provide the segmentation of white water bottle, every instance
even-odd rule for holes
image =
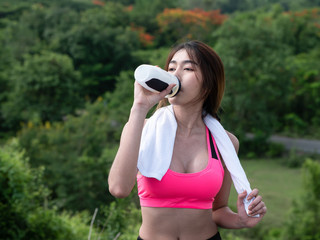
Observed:
[[[166,98],[173,97],[179,92],[181,85],[181,84],[177,77],[170,73],[158,67],[151,65],[143,64],[139,66],[135,70],[134,74],[135,80],[141,85],[148,90],[154,92],[160,92],[167,88],[170,84],[176,84],[171,91],[166,97]]]

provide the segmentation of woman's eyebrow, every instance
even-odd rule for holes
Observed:
[[[190,63],[194,65],[199,65],[197,63],[191,60],[186,60],[182,61],[183,66],[185,64],[186,64]],[[175,60],[171,60],[170,63],[177,64],[177,61]]]

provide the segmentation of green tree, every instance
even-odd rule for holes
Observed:
[[[88,209],[92,211],[96,208],[109,203],[115,199],[108,193],[107,178],[107,173],[113,161],[120,138],[121,131],[123,126],[127,120],[133,97],[133,71],[122,72],[116,80],[117,84],[114,93],[107,93],[104,98],[100,97],[93,103],[87,103],[86,107],[75,116],[67,116],[63,123],[32,124],[31,122],[23,128],[19,135],[19,142],[22,148],[26,150],[26,154],[30,159],[30,164],[34,167],[46,166],[44,174],[44,181],[52,192],[51,195],[53,201],[60,209],[81,210]]]
[[[73,59],[76,69],[82,73],[83,79],[82,86],[84,87],[81,95],[88,95],[90,98],[95,99],[106,91],[110,91],[114,90],[114,77],[118,75],[120,71],[130,68],[133,61],[131,52],[140,47],[138,33],[130,28],[129,17],[123,5],[110,2],[104,6],[87,10],[82,13],[80,21],[60,38],[55,50],[69,55]]]
[[[0,4],[0,26],[6,22],[8,20],[17,20],[25,10],[30,8],[30,3],[26,3],[25,1],[15,0],[11,0],[13,1],[1,1]]]
[[[215,48],[222,57],[226,70],[227,90],[223,105],[226,116],[226,124],[240,133],[252,132],[265,139],[271,132],[281,132],[286,130],[286,124],[290,123],[290,130],[308,128],[310,123],[305,116],[312,116],[314,125],[319,112],[314,108],[315,114],[307,113],[311,107],[302,104],[315,104],[316,109],[319,105],[317,96],[310,95],[315,98],[311,102],[306,91],[318,91],[318,71],[315,65],[319,60],[318,52],[319,46],[318,24],[319,18],[318,9],[311,9],[300,12],[286,12],[278,5],[274,5],[272,10],[267,12],[260,10],[244,13],[239,13],[227,20],[214,36],[218,40]],[[310,58],[310,66],[302,61],[307,54]],[[294,106],[301,98],[303,101]],[[304,96],[296,97],[299,93]],[[297,78],[302,79],[296,82]],[[310,132],[311,128],[305,132]]]
[[[168,47],[161,47],[161,48],[146,50],[140,50],[133,52],[133,54],[134,58],[137,60],[137,66],[140,64],[149,64],[158,66],[162,68],[164,68],[165,62],[170,50]]]
[[[166,9],[161,13],[157,14],[157,23],[159,27],[160,34],[157,38],[158,42],[162,45],[166,45],[170,46],[176,42],[185,41],[188,39],[197,39],[209,43],[211,33],[219,27],[227,19],[226,15],[221,14],[219,10],[205,11],[200,9],[188,10],[183,10],[179,8],[177,9]]]
[[[136,0],[133,9],[130,13],[131,20],[135,25],[144,27],[148,33],[155,34],[158,32],[158,28],[156,20],[156,16],[164,10],[164,9],[169,8],[174,8],[179,7],[179,5],[176,1],[166,0],[156,0],[152,1],[144,0]]]
[[[71,60],[68,56],[50,52],[43,52],[39,55],[26,55],[24,59],[24,63],[15,66],[11,73],[10,80],[10,92],[8,93],[7,100],[2,107],[2,113],[6,123],[9,128],[18,129],[21,121],[28,122],[29,120],[38,121],[45,121],[62,120],[62,117],[69,113],[73,113],[76,107],[83,105],[79,95],[79,86],[80,76],[79,72],[75,71]]]
[[[216,1],[208,0],[178,0],[179,5],[186,9],[200,8],[208,10],[215,9],[221,9],[222,13],[229,13],[257,10],[255,9],[262,8],[268,9],[274,4],[279,4],[286,10],[299,10],[312,7],[320,6],[320,0],[297,0],[293,1],[289,0],[214,0]]]
[[[290,84],[289,73],[286,69],[285,59],[292,54],[292,47],[282,43],[282,36],[278,24],[278,20],[282,15],[282,10],[278,8],[274,8],[272,12],[266,12],[258,11],[238,14],[226,21],[215,36],[218,40],[215,48],[221,56],[225,66],[227,86],[227,91],[222,105],[225,113],[228,117],[226,119],[226,124],[240,133],[251,132],[260,132],[265,136],[271,133],[280,119],[279,117],[288,104],[288,87]]]
[[[7,96],[9,92],[9,79],[8,81],[9,76],[10,68],[13,61],[9,53],[7,48],[0,48],[0,106],[7,100]],[[2,138],[6,131],[8,131],[4,124],[4,118],[2,113],[0,109],[0,138]],[[5,33],[0,28],[0,43],[3,47],[5,44]]]
[[[313,50],[293,56],[287,59],[287,65],[292,74],[291,79],[290,93],[289,98],[290,104],[287,115],[284,116],[285,128],[285,132],[293,132],[306,135],[320,136],[319,128],[320,126],[320,98],[319,94],[320,90],[320,73],[318,65],[320,58],[320,48],[314,48]]]
[[[319,47],[319,38],[320,38],[318,33],[320,25],[319,14],[320,16],[320,8],[312,8],[298,11],[290,12],[284,12],[279,20],[278,31],[282,31],[282,41],[287,45],[291,47],[294,55],[299,55],[297,54],[308,52],[313,49]]]
[[[4,28],[2,30],[6,36],[5,40],[4,45],[7,50],[7,55],[14,58],[15,60],[22,61],[25,54],[34,53],[39,53],[42,48],[42,43],[41,41],[42,37],[42,33],[44,30],[44,24],[45,12],[43,8],[39,7],[39,5],[33,5],[29,4],[30,6],[24,10],[21,14],[18,19],[14,19],[14,21],[7,21]]]

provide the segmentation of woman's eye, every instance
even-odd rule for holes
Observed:
[[[193,71],[193,69],[191,68],[185,68],[186,71]]]
[[[174,71],[176,69],[172,68],[170,68],[169,67],[168,72]]]

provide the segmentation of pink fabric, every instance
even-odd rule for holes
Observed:
[[[211,209],[214,199],[221,187],[224,175],[223,167],[218,153],[216,144],[213,138],[214,147],[218,157],[218,159],[212,158],[209,136],[210,135],[208,129],[207,130],[208,163],[205,169],[199,172],[193,173],[181,173],[175,172],[169,169],[160,181],[154,178],[148,178],[138,173],[137,177],[138,193],[141,206],[146,207],[180,208]]]

